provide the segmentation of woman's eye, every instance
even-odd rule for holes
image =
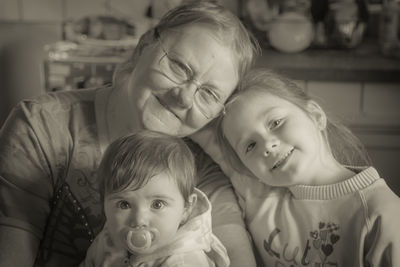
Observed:
[[[205,104],[214,104],[215,102],[219,102],[220,100],[219,96],[216,94],[214,90],[206,86],[201,86],[198,92],[199,96]]]
[[[117,202],[117,207],[121,209],[128,209],[130,208],[130,204],[126,201],[122,200]]]
[[[162,209],[165,205],[164,201],[160,200],[154,200],[152,203],[151,207],[154,209]]]
[[[247,145],[245,153],[246,152],[247,153],[253,150],[256,144],[256,142],[251,142],[251,143]]]
[[[171,73],[171,74],[174,77],[170,77],[177,81],[175,82],[181,83],[185,82],[190,79],[191,76],[190,71],[186,65],[179,61],[174,59],[169,59],[170,63],[169,62],[169,66]]]

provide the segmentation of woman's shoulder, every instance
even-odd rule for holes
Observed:
[[[63,117],[71,117],[71,113],[81,113],[83,117],[84,115],[94,113],[94,101],[97,89],[86,89],[66,91],[52,92],[39,95],[34,97],[21,100],[15,107],[13,112],[15,116],[19,117],[23,116],[29,120],[40,120],[40,118],[47,120],[53,118],[56,120],[63,120]]]
[[[71,127],[78,128],[87,128],[88,125],[95,125],[96,123],[94,99],[96,94],[96,89],[87,89],[83,90],[63,91],[43,94],[38,96],[22,100],[14,107],[3,126],[3,131],[18,132],[26,132],[29,128],[39,136],[50,136],[54,137],[56,135],[67,136],[67,132],[72,131]]]
[[[94,101],[97,89],[92,88],[90,89],[85,89],[64,91],[52,92],[45,93],[31,98],[23,99],[20,103],[25,106],[32,108],[38,108],[49,109],[51,110],[57,107],[69,106],[73,105],[77,103],[88,102],[92,102]]]
[[[192,152],[196,160],[196,164],[197,163],[203,162],[203,164],[217,164],[210,158],[212,157],[208,156],[200,146],[189,138],[185,137],[183,139]]]

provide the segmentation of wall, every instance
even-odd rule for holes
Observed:
[[[141,19],[145,13],[145,12],[150,1],[146,0],[0,0],[0,20],[34,22],[41,22],[45,21],[50,22],[61,22],[67,19],[79,18],[89,14],[112,14],[132,17],[134,18]]]
[[[400,170],[400,107],[398,103],[400,99],[400,84],[396,83],[372,83],[350,82],[299,81],[304,88],[312,95],[316,98],[326,111],[339,119],[349,126],[365,145],[374,165],[380,174],[394,191],[400,196],[400,182],[399,178]]]
[[[25,23],[0,23],[0,83],[1,87],[0,94],[0,125],[5,119],[11,108],[21,99],[37,95],[43,92],[42,81],[42,60],[44,56],[43,49],[43,45],[47,43],[53,42],[61,38],[60,30],[60,26],[56,24],[40,23],[27,24]]]
[[[31,0],[0,0],[0,115],[0,126],[4,121],[8,113],[15,104],[22,99],[34,96],[44,92],[43,83],[43,61],[45,54],[42,49],[45,44],[52,43],[62,39],[62,22],[66,20],[80,18],[86,15],[101,14],[112,14],[131,17],[138,24],[138,32],[145,30],[139,26],[147,27],[145,14],[149,1],[145,0]]]

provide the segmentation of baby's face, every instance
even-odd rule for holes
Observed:
[[[128,249],[126,240],[128,231],[140,229],[150,233],[151,242],[151,246],[139,253],[147,254],[152,253],[170,242],[174,237],[180,225],[186,214],[185,202],[181,193],[174,179],[169,177],[166,173],[162,173],[155,176],[143,187],[134,191],[126,191],[108,195],[105,199],[105,213],[107,220],[106,225],[116,246]]]
[[[222,125],[224,134],[240,159],[249,170],[264,183],[273,186],[289,186],[299,184],[310,184],[324,170],[320,167],[321,149],[323,142],[322,136],[313,119],[297,106],[285,100],[263,91],[251,90],[241,94],[236,101],[229,105]]]

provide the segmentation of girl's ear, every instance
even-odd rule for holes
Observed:
[[[318,128],[318,129],[323,130],[326,128],[327,124],[327,117],[325,113],[319,104],[312,100],[309,100],[307,104],[307,110],[310,116],[315,123]]]
[[[186,206],[184,212],[182,216],[181,225],[185,224],[192,212],[194,207],[195,207],[197,200],[197,195],[194,193],[188,197],[188,201],[186,202]]]

